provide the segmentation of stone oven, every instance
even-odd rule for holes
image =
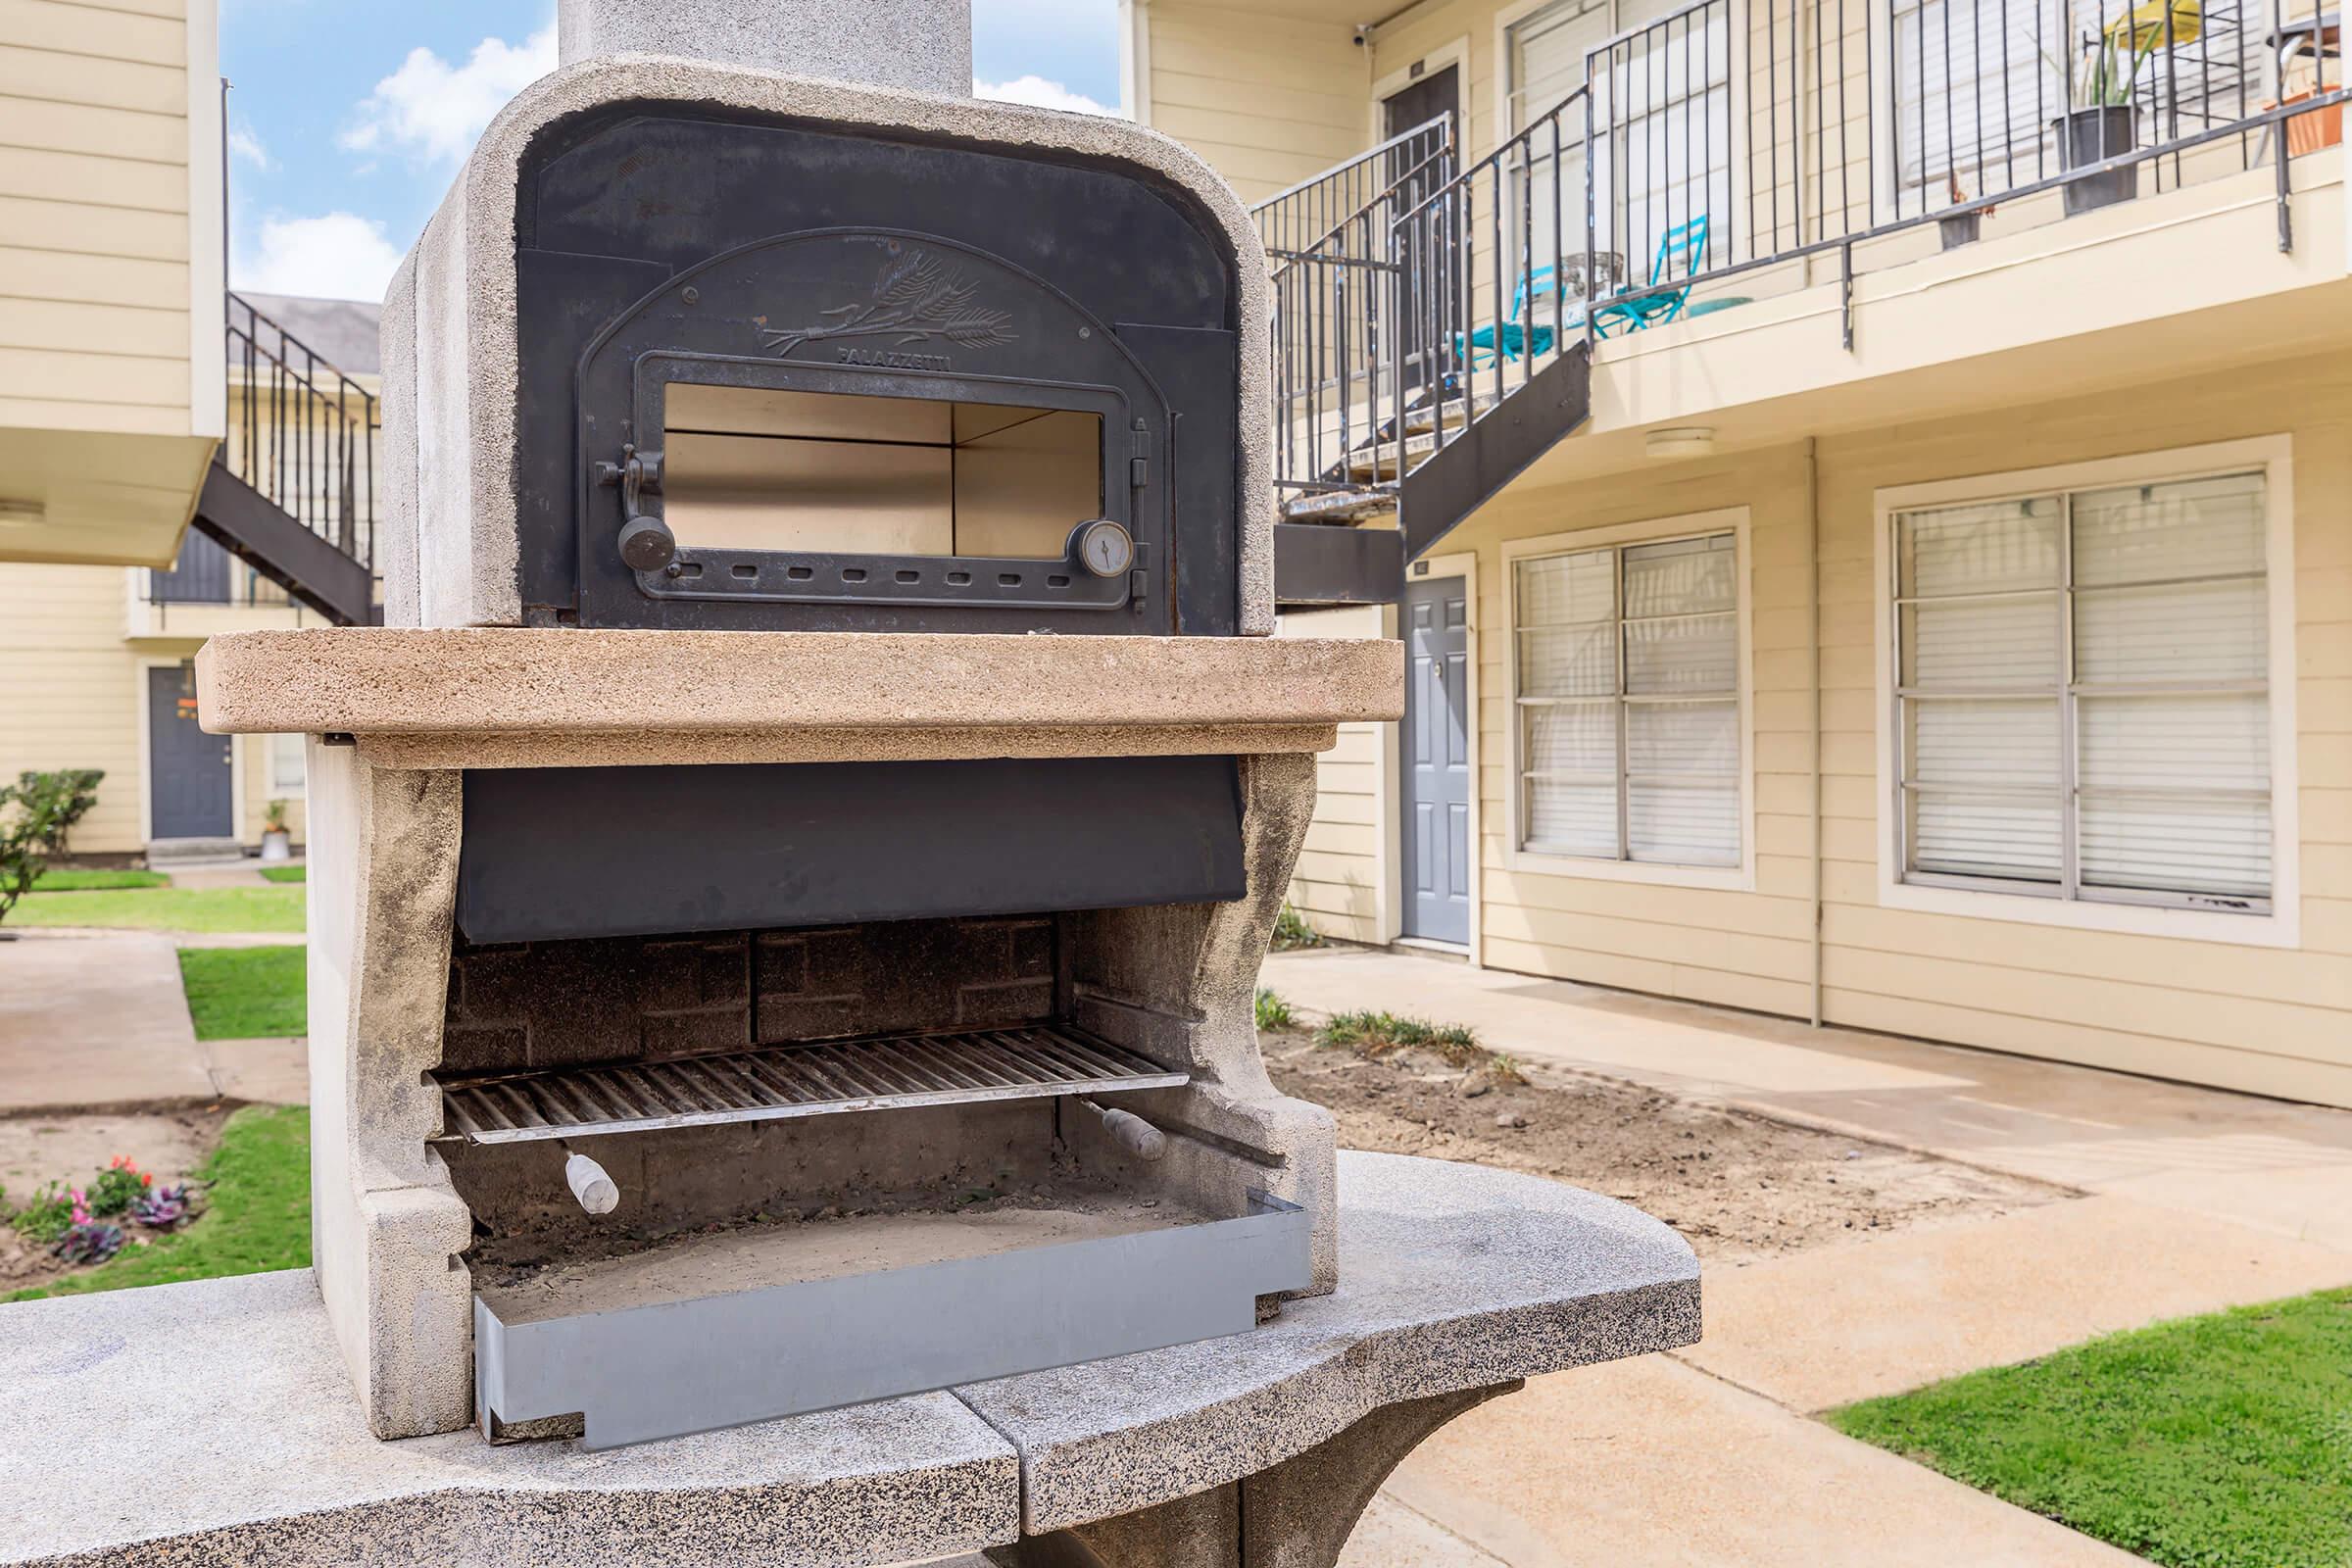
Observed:
[[[564,63],[495,121],[396,281],[385,311],[386,626],[217,638],[198,660],[207,728],[308,733],[316,1273],[373,1429],[386,1438],[476,1425],[499,1439],[575,1432],[600,1447],[1233,1333],[1337,1280],[1329,1117],[1272,1091],[1256,1052],[1250,992],[1339,721],[1396,715],[1403,668],[1396,644],[1272,638],[1263,257],[1231,192],[1174,143],[1124,122],[973,102],[959,8],[897,0],[852,40],[821,31],[819,9],[781,0],[765,26],[599,0],[562,8]],[[667,54],[617,53],[659,13]]]

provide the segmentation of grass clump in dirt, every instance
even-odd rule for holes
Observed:
[[[2315,1568],[2352,1561],[2352,1290],[2339,1289],[2110,1336],[2025,1363],[1970,1374],[1907,1394],[1850,1404],[1825,1417],[1834,1427],[2152,1561],[2181,1568]]]
[[[267,881],[279,884],[302,884],[307,882],[307,865],[270,865],[259,867],[259,874]]]
[[[210,1188],[208,1209],[185,1229],[124,1250],[108,1263],[9,1297],[10,1301],[307,1266],[310,1262],[309,1114],[304,1106],[249,1106],[234,1113],[223,1127],[220,1144],[200,1174]]]
[[[1254,993],[1255,1019],[1256,1027],[1262,1031],[1292,1030],[1297,1025],[1294,1011],[1288,1001],[1269,989],[1260,987]]]
[[[1419,1018],[1381,1011],[1353,1011],[1335,1014],[1316,1032],[1318,1045],[1348,1050],[1372,1060],[1403,1051],[1422,1051],[1457,1068],[1482,1069],[1496,1080],[1510,1084],[1526,1081],[1514,1059],[1480,1047],[1475,1032],[1466,1025],[1433,1023]]]
[[[10,916],[21,926],[72,926],[147,929],[208,933],[301,933],[305,927],[304,888],[268,886],[191,889],[169,887],[26,894]]]
[[[1326,939],[1312,928],[1292,905],[1285,903],[1281,907],[1271,936],[1270,949],[1275,952],[1318,948],[1326,945]]]
[[[187,1002],[198,1040],[300,1036],[307,1032],[307,950],[299,945],[180,950],[178,956]]]
[[[36,878],[31,891],[37,893],[97,891],[154,888],[169,886],[169,877],[152,871],[131,869],[92,869],[47,868]]]

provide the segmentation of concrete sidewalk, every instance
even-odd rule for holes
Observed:
[[[137,931],[68,937],[27,930],[17,941],[0,943],[0,1113],[43,1108],[121,1104],[214,1098],[216,1091],[188,1013],[174,946],[167,937]]]
[[[2113,1330],[2352,1282],[2352,1114],[1902,1039],[1838,1030],[1519,976],[1404,954],[1336,948],[1270,956],[1260,981],[1304,1010],[1382,1009],[1473,1026],[1485,1045],[1528,1062],[1589,1072],[2055,1184],[2086,1195],[2017,1212],[1832,1246],[1704,1274],[1706,1340],[1673,1356],[1561,1374],[1463,1417],[1400,1465],[1386,1496],[1512,1568],[1580,1564],[2097,1564],[2134,1559],[1836,1433],[1810,1417],[1831,1406],[2036,1355]]]
[[[0,945],[0,1114],[226,1099],[287,1103],[307,1102],[307,1059],[301,1039],[197,1040],[186,1003],[175,947],[172,936],[151,932],[37,929]]]

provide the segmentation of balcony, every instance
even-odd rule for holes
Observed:
[[[283,587],[235,558],[212,539],[190,529],[172,569],[144,569],[131,572],[124,636],[131,641],[199,641],[222,632],[333,624],[329,618],[296,602]]]
[[[1476,162],[1366,155],[1393,177],[1349,206],[1328,175],[1258,209],[1274,258],[1277,476],[1291,522],[1397,522],[1410,560],[1522,471],[1548,482],[1639,463],[1656,426],[1703,420],[1726,447],[2000,400],[2020,384],[2045,396],[2317,348],[2352,336],[2340,139],[2344,92],[2338,14],[2295,0],[1703,0],[1587,50],[1583,82]],[[1309,201],[1325,219],[1283,245]]]

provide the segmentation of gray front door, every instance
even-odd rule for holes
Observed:
[[[1468,821],[1471,782],[1467,743],[1467,578],[1457,576],[1409,582],[1399,610],[1408,662],[1405,710],[1401,730],[1403,908],[1401,925],[1404,936],[1466,944],[1469,936]]]
[[[148,717],[152,818],[151,834],[154,839],[225,838],[232,834],[230,736],[207,734],[198,724],[192,666],[150,668],[147,672]]]

